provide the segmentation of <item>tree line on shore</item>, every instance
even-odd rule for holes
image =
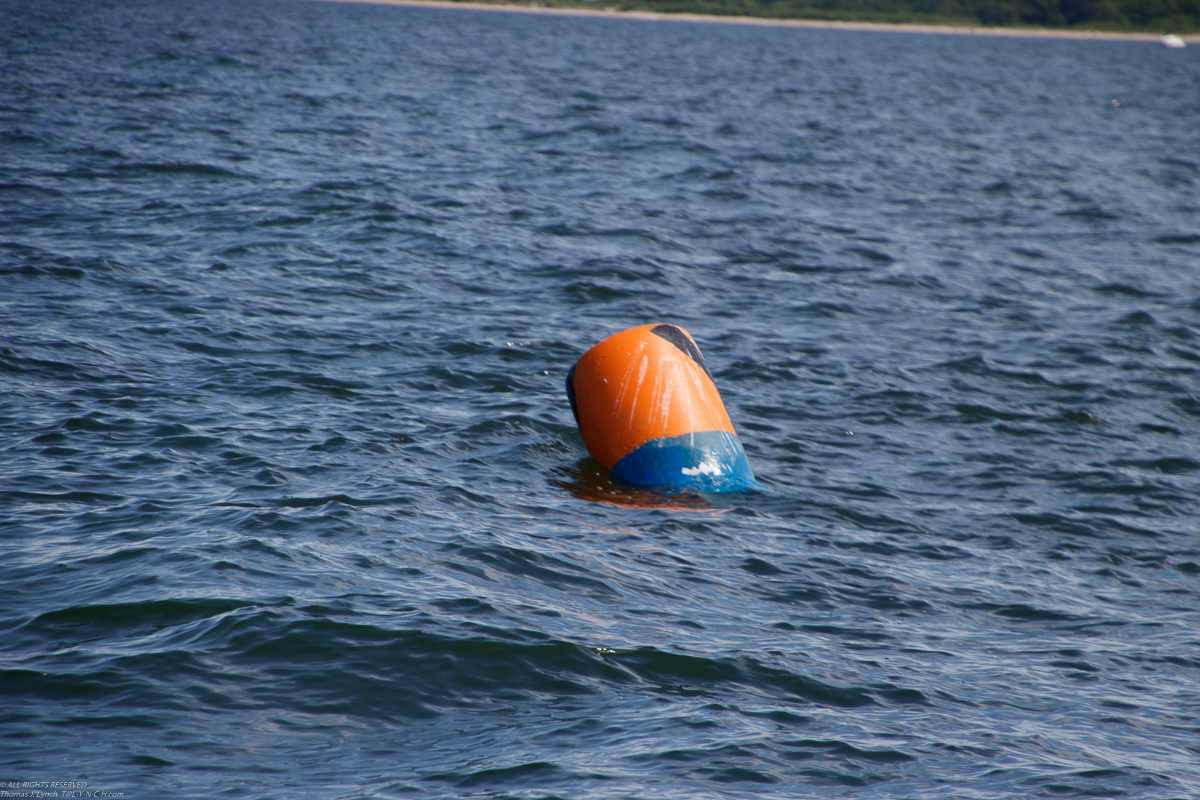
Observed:
[[[1200,31],[1200,0],[617,0],[613,3],[595,0],[594,4],[625,9],[781,18],[799,18],[862,21],[911,22],[997,26],[1072,27],[1102,30],[1133,30],[1182,33]],[[544,5],[575,5],[571,0],[550,1]]]

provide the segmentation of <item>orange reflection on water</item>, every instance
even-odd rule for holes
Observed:
[[[714,507],[703,494],[636,487],[615,482],[606,468],[593,458],[584,458],[568,471],[568,480],[554,482],[579,499],[631,508],[699,512],[714,515],[723,515],[731,509]]]

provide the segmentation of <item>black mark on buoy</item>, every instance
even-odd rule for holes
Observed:
[[[574,364],[566,375],[566,391],[569,401],[570,407],[576,421],[577,427],[582,427],[580,421],[578,410],[574,380],[576,369],[579,364]]]
[[[668,324],[659,324],[650,329],[652,333],[664,339],[685,353],[702,368],[711,380],[716,381],[708,367],[702,354],[689,336],[676,326]]]

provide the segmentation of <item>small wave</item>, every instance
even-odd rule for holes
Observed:
[[[74,606],[43,613],[19,629],[19,634],[60,641],[67,640],[75,642],[96,641],[111,637],[120,638],[141,636],[164,629],[222,616],[236,610],[255,607],[255,604],[230,600],[198,599],[162,600],[108,604]],[[145,554],[140,552],[132,554],[140,558]]]
[[[213,164],[180,162],[132,162],[113,166],[111,172],[93,173],[88,170],[83,170],[83,174],[77,174],[73,177],[89,176],[120,177],[154,176],[161,175],[192,175],[204,177],[233,178],[245,178],[249,176]]]
[[[504,767],[489,768],[465,773],[437,773],[426,776],[425,780],[452,784],[461,789],[477,789],[483,787],[495,787],[514,786],[525,788],[532,784],[542,786],[571,780],[582,776],[563,769],[557,765],[549,762],[539,761]]]
[[[1153,241],[1160,244],[1180,244],[1185,245],[1200,244],[1200,234],[1193,234],[1189,233],[1185,234],[1181,233],[1156,237]]]

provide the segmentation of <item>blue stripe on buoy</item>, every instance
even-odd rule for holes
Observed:
[[[702,431],[648,441],[619,460],[610,471],[614,476],[627,483],[644,486],[657,486],[715,492],[746,491],[765,488],[756,481],[741,443],[735,434],[725,431]]]

